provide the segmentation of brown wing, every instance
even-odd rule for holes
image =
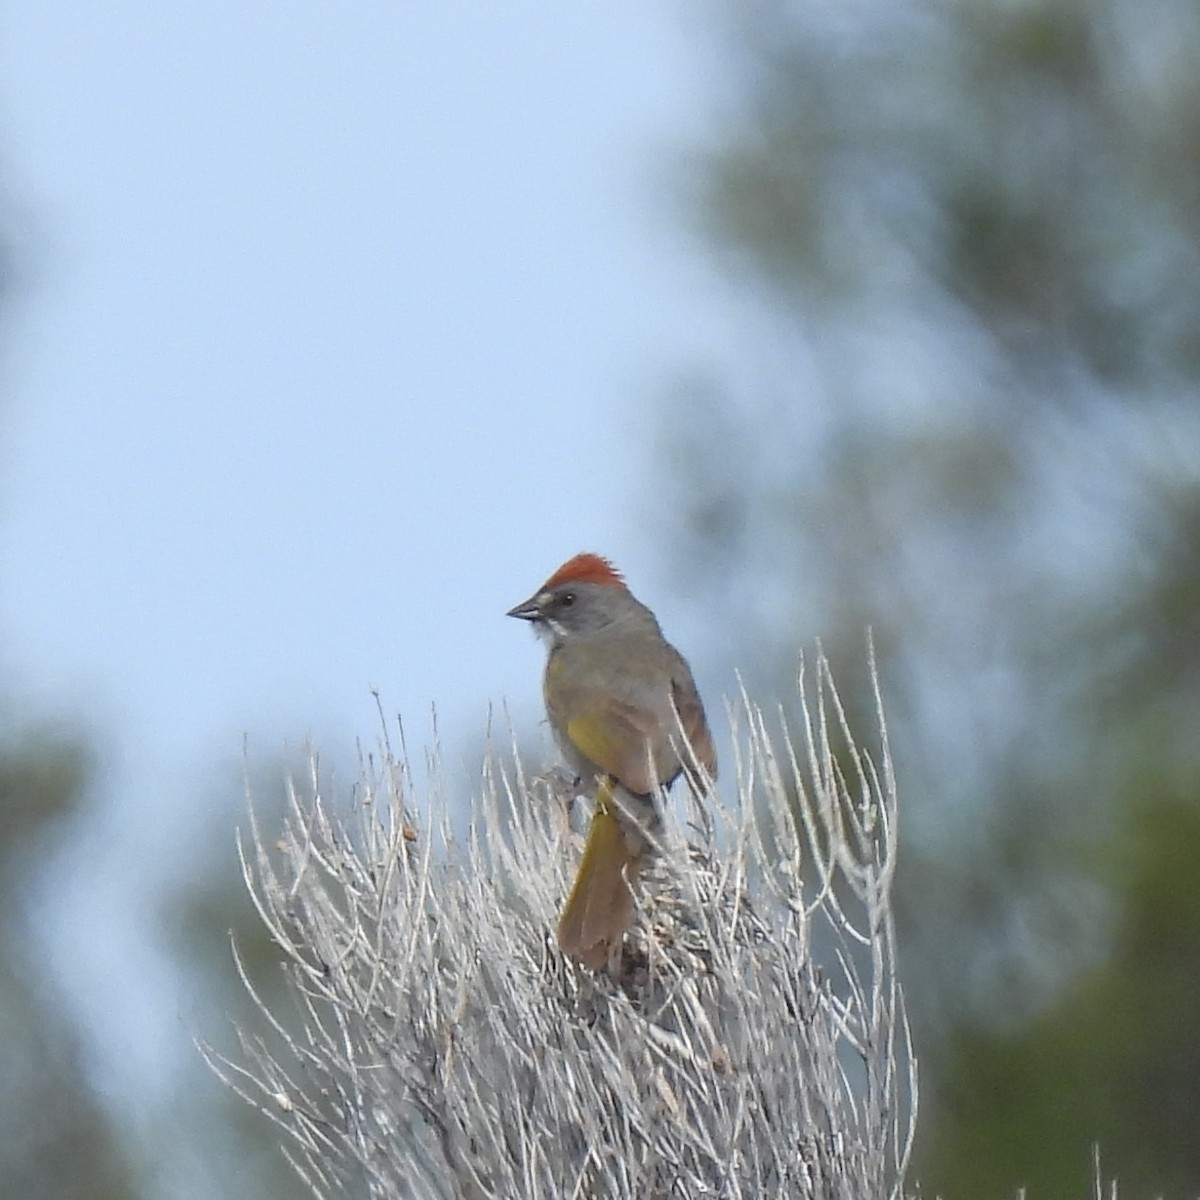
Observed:
[[[673,748],[663,742],[662,732],[652,714],[616,697],[592,693],[586,706],[579,707],[563,724],[567,737],[584,757],[635,794],[648,794],[676,769]]]
[[[600,677],[596,683],[583,686],[568,681],[568,676],[578,676],[580,671],[567,669],[564,660],[552,658],[547,666],[546,703],[553,724],[582,758],[599,772],[613,776],[631,792],[645,796],[690,767],[690,755],[679,753],[679,730],[675,714],[701,765],[711,774],[715,768],[715,756],[700,701],[685,665],[672,650],[670,654],[682,668],[682,679],[657,666],[664,683],[660,700],[642,704],[630,698],[627,685],[640,673],[636,669],[619,673],[593,670],[590,674]],[[655,695],[644,676],[637,680],[640,695],[650,698]]]
[[[690,677],[683,682],[677,679],[672,682],[672,697],[682,730],[691,749],[691,756],[685,750],[682,756],[682,767],[693,790],[703,790],[703,780],[694,769],[693,757],[710,779],[715,779],[717,771],[716,752],[699,695]]]

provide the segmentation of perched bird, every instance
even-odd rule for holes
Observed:
[[[715,752],[703,707],[687,662],[665,638],[653,613],[630,593],[621,576],[605,558],[585,552],[568,560],[529,598],[506,615],[530,621],[549,646],[542,688],[550,726],[567,763],[585,788],[595,790],[594,812],[578,873],[560,919],[557,938],[562,951],[597,971],[618,961],[623,935],[633,919],[632,888],[651,850],[648,836],[659,820],[653,796],[683,773],[695,790],[716,776]]]

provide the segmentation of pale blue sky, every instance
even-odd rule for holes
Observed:
[[[162,995],[121,981],[154,971],[152,951],[134,943],[138,907],[153,891],[155,871],[187,870],[187,820],[238,761],[243,734],[263,757],[312,730],[339,752],[376,733],[371,687],[424,738],[433,703],[451,745],[483,727],[489,701],[511,698],[523,720],[537,716],[540,650],[504,613],[567,555],[584,548],[610,553],[671,628],[696,627],[654,563],[655,536],[639,506],[654,496],[650,412],[674,370],[732,352],[730,301],[697,253],[669,190],[678,155],[709,137],[719,107],[720,61],[685,7],[666,4],[266,3],[148,4],[18,0],[6,8],[0,42],[0,145],[18,214],[26,289],[11,320],[0,410],[3,663],[13,696],[84,717],[103,745],[95,835],[74,871],[88,900],[60,903],[57,922],[99,1010],[141,1005],[165,1045],[180,1033],[152,1009]],[[143,1077],[155,1064],[151,1037],[102,1067]],[[704,647],[687,647],[703,673]]]

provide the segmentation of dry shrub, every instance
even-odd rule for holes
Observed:
[[[239,1030],[240,1054],[209,1059],[225,1080],[279,1125],[290,1161],[316,1196],[421,1197],[802,1197],[872,1200],[902,1196],[916,1110],[916,1077],[896,970],[890,890],[895,865],[897,796],[878,694],[873,749],[861,749],[847,722],[826,661],[818,649],[810,674],[799,672],[801,721],[795,735],[743,697],[730,709],[735,757],[712,795],[675,798],[657,864],[640,887],[639,912],[617,979],[583,970],[557,953],[552,932],[576,862],[578,835],[567,818],[571,792],[554,773],[531,780],[515,754],[489,754],[463,830],[455,834],[436,761],[428,773],[434,795],[415,796],[412,770],[388,745],[364,759],[351,806],[327,794],[315,762],[309,779],[291,788],[290,811],[277,839],[253,824],[244,849],[245,878],[264,921],[285,954],[295,1013],[262,1010],[262,1027]]]

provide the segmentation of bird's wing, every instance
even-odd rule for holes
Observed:
[[[643,796],[672,781],[684,769],[693,787],[699,788],[702,782],[692,768],[692,755],[709,776],[715,775],[715,753],[701,702],[684,664],[682,675],[670,675],[670,695],[663,695],[663,703],[649,705],[629,698],[621,686],[625,679],[603,678],[601,682],[588,684],[568,683],[560,662],[552,660],[548,667],[546,702],[554,723],[577,751],[601,773],[611,775],[629,791]],[[692,753],[680,752],[681,732],[691,745]]]
[[[612,694],[592,689],[579,689],[566,696],[561,726],[572,743],[584,757],[635,794],[647,795],[678,771],[678,759],[668,745],[667,762],[663,762],[663,732],[653,714]]]
[[[690,747],[695,760],[711,780],[715,778],[717,769],[715,749],[701,700],[693,682],[689,679],[683,684],[677,679],[672,682],[672,698],[682,731]],[[693,789],[697,791],[703,791],[703,781],[695,770],[691,756],[685,753],[682,757],[682,766]]]

